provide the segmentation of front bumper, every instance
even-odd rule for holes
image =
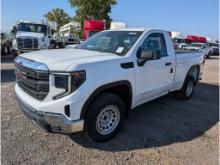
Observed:
[[[81,120],[69,121],[64,115],[55,113],[49,113],[41,111],[38,111],[26,104],[20,99],[17,96],[17,101],[18,105],[23,113],[31,120],[38,124],[39,126],[48,132],[54,133],[69,134],[83,131],[84,125],[84,120]]]

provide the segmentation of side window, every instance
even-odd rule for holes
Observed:
[[[168,56],[167,54],[167,50],[165,40],[163,34],[159,33],[153,33],[149,35],[145,40],[142,46],[142,50],[145,51],[158,51],[160,52],[160,56],[163,57]]]

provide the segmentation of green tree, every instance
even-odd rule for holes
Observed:
[[[44,15],[44,17],[48,19],[50,21],[56,22],[57,24],[57,30],[62,26],[70,22],[71,21],[71,17],[66,13],[65,13],[63,9],[55,8],[57,9],[51,9],[53,10]]]
[[[84,20],[91,19],[104,19],[106,22],[107,29],[110,25],[110,23],[112,20],[109,15],[109,14],[111,11],[111,7],[116,4],[117,4],[116,0],[69,0],[70,5],[75,8],[76,8],[76,14],[74,18],[74,20],[81,23],[82,26],[84,21]]]

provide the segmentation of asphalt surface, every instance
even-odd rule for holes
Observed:
[[[120,133],[113,139],[105,143],[101,143],[97,144],[87,140],[83,135],[77,135],[70,137],[62,135],[46,133],[35,125],[24,116],[17,107],[15,99],[14,90],[15,81],[13,59],[10,57],[3,57],[1,64],[1,137],[2,143],[1,154],[2,164],[60,164],[87,164],[91,165],[104,164],[165,164],[196,164],[200,165],[205,164],[213,165],[218,164],[219,158],[218,142],[219,132],[219,70],[218,66],[219,58],[216,57],[206,60],[203,76],[203,80],[199,83],[191,100],[187,101],[181,101],[170,95],[165,96],[136,108],[125,121],[124,127]]]

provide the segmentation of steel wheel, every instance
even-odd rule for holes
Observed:
[[[97,117],[96,122],[96,130],[102,135],[106,135],[112,133],[114,131],[118,124],[120,119],[120,112],[118,108],[114,105],[109,105],[101,110],[101,111]]]
[[[194,82],[192,80],[188,82],[186,90],[186,95],[187,97],[191,95],[193,91],[194,86]]]

